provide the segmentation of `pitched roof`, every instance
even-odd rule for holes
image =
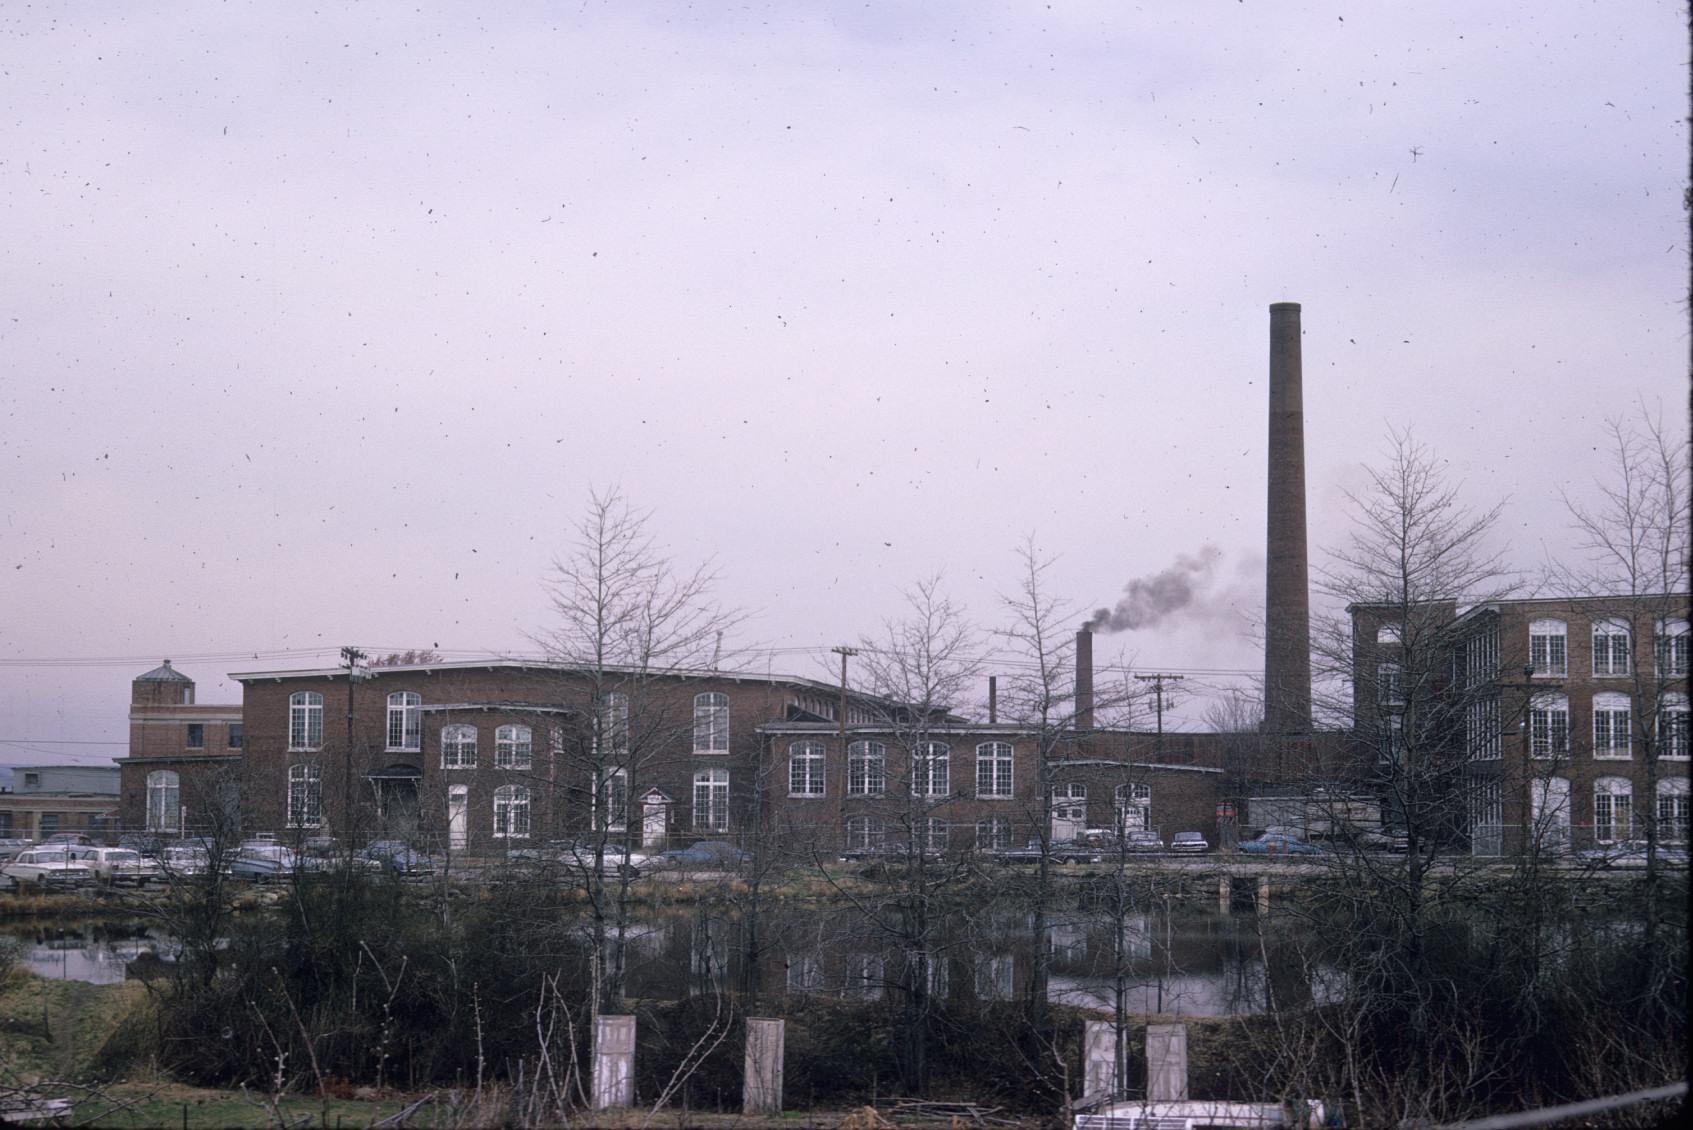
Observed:
[[[192,679],[171,667],[170,660],[165,659],[160,667],[151,670],[137,677],[134,681],[153,681],[191,683]]]

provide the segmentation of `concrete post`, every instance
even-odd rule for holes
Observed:
[[[1119,1090],[1117,1076],[1116,1036],[1115,1025],[1110,1021],[1086,1021],[1084,1029],[1084,1098],[1100,1098],[1115,1095]]]
[[[1224,875],[1218,878],[1218,912],[1225,915],[1230,914],[1232,901],[1232,881],[1230,876]]]
[[[1257,880],[1256,893],[1256,910],[1259,915],[1268,915],[1270,911],[1271,885],[1269,877],[1261,877]]]
[[[1188,1074],[1186,1048],[1186,1026],[1181,1024],[1159,1024],[1147,1026],[1148,1085],[1147,1098],[1150,1102],[1178,1102],[1188,1100]]]
[[[633,1106],[634,1101],[634,1069],[636,1018],[631,1015],[601,1015],[596,1018],[592,1083],[593,1108],[598,1109]]]
[[[781,1019],[748,1018],[743,1091],[743,1109],[745,1113],[766,1112],[781,1112],[783,1104],[785,1021]]]

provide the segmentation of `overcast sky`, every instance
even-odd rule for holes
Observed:
[[[938,570],[980,623],[994,625],[1025,533],[1058,558],[1052,587],[1083,610],[1115,600],[1126,582],[1213,547],[1211,581],[1194,606],[1149,629],[1099,638],[1098,657],[1193,674],[1192,691],[1229,685],[1262,665],[1249,625],[1261,613],[1268,304],[1302,302],[1312,555],[1345,529],[1344,499],[1395,423],[1440,451],[1479,504],[1507,495],[1509,551],[1528,568],[1569,544],[1557,493],[1586,489],[1603,420],[1645,399],[1680,421],[1686,394],[1686,33],[1681,5],[1577,3],[894,3],[148,4],[0,7],[0,762],[91,761],[123,752],[129,679],[168,656],[200,683],[200,701],[238,701],[226,671],[320,665],[337,645],[508,653],[547,624],[542,578],[593,486],[621,486],[679,561],[718,560],[724,601],[753,611],[744,634],[759,667],[826,678],[827,647],[872,632],[913,580]]]

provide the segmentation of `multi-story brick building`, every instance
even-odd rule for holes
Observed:
[[[239,704],[198,704],[195,681],[173,668],[168,658],[158,667],[132,680],[128,754],[117,760],[120,772],[120,821],[125,828],[174,835],[187,826],[204,826],[210,805],[229,809],[237,803],[244,742],[243,707]]]
[[[0,838],[42,839],[58,833],[84,833],[100,839],[115,825],[118,782],[116,770],[109,766],[53,765],[22,765],[14,768],[12,790],[0,792]]]
[[[1450,601],[1409,606],[1353,605],[1353,703],[1364,779],[1390,785],[1401,768],[1396,759],[1408,742],[1461,768],[1451,797],[1454,827],[1478,856],[1534,849],[1555,852],[1642,837],[1650,821],[1665,842],[1684,843],[1688,836],[1689,773],[1687,593],[1633,597],[1574,597],[1492,601],[1460,612]]]

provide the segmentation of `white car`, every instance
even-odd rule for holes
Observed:
[[[90,866],[71,857],[70,848],[65,844],[31,849],[21,852],[0,869],[0,874],[17,888],[32,886],[39,890],[79,887],[93,882],[94,874]]]
[[[87,864],[98,881],[114,884],[132,884],[140,888],[149,882],[157,882],[163,879],[164,873],[158,861],[144,856],[134,850],[126,848],[86,846],[70,848],[72,858]]]
[[[209,867],[209,854],[202,846],[187,844],[172,844],[164,847],[160,852],[159,863],[164,875],[173,878],[186,878],[205,874]]]

